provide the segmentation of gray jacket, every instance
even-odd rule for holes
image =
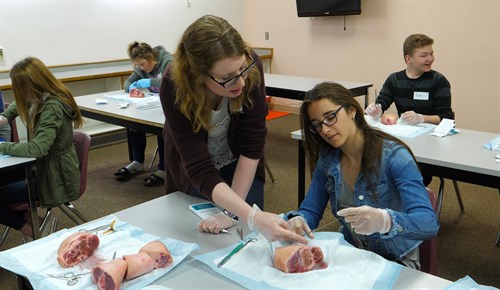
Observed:
[[[152,49],[158,52],[157,64],[152,71],[148,73],[144,71],[142,71],[139,67],[135,66],[133,72],[124,83],[125,92],[129,92],[129,86],[134,82],[141,79],[151,79],[151,85],[148,89],[153,92],[159,92],[161,82],[163,73],[168,63],[173,60],[173,55],[167,51],[165,49],[163,46],[158,46]]]

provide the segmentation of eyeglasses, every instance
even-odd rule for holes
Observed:
[[[250,64],[237,75],[230,78],[224,81],[220,81],[209,75],[210,78],[224,88],[228,88],[232,86],[238,81],[240,77],[244,79],[246,79],[246,78],[252,69],[255,64],[255,60],[251,59],[252,61]]]
[[[329,126],[330,126],[334,125],[337,121],[337,114],[343,107],[342,105],[341,107],[325,116],[321,122],[314,122],[309,126],[309,130],[313,133],[316,134],[320,133],[322,129],[322,125]]]

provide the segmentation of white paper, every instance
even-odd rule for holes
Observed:
[[[317,246],[321,248],[324,255],[323,261],[328,264],[327,269],[315,270],[303,273],[287,274],[273,267],[273,256],[269,242],[262,235],[252,232],[247,237],[256,237],[257,241],[250,243],[235,255],[222,267],[216,267],[217,263],[237,245],[233,245],[227,248],[196,256],[194,257],[203,262],[216,272],[238,283],[248,289],[391,289],[395,282],[403,266],[387,260],[372,252],[356,248],[345,241],[342,234],[333,232],[321,232],[315,233],[315,238],[307,241],[309,246]]]
[[[95,100],[96,104],[106,104],[109,102],[105,99],[96,98]]]
[[[10,157],[10,155],[4,154],[0,154],[0,159],[2,159]]]
[[[155,102],[159,103],[159,94],[157,93],[145,93],[145,97],[143,98],[136,98],[130,97],[128,93],[122,92],[118,92],[120,93],[110,93],[104,94],[105,97],[109,99],[119,100],[120,101],[124,101],[136,104],[146,104],[150,102]]]
[[[434,130],[431,134],[431,135],[441,137],[443,137],[449,134],[454,127],[455,125],[455,121],[451,119],[444,118],[440,123]]]
[[[381,123],[378,119],[376,121],[368,116],[365,116],[367,123],[371,126],[379,129],[389,134],[399,138],[409,138],[414,137],[430,132],[436,125],[426,123],[415,125],[410,125],[406,123],[399,120],[396,124],[390,125],[386,125]]]
[[[158,97],[157,99],[151,100],[147,100],[140,102],[136,102],[136,108],[139,109],[143,110],[148,109],[159,107],[161,106],[161,103]]]
[[[74,287],[68,287],[65,280],[49,278],[47,274],[54,274],[59,275],[66,272],[72,272],[76,274],[88,273],[95,264],[101,261],[111,260],[116,252],[116,258],[136,253],[142,246],[151,241],[159,240],[166,245],[173,258],[173,264],[167,268],[157,269],[131,280],[123,281],[120,289],[140,289],[152,283],[169,272],[180,263],[193,251],[199,249],[198,244],[188,243],[170,238],[163,238],[143,232],[141,228],[136,227],[117,219],[114,233],[107,235],[99,234],[100,245],[94,254],[80,263],[70,268],[62,268],[58,263],[56,258],[59,245],[70,235],[82,229],[90,229],[110,223],[116,216],[110,216],[70,229],[61,230],[44,238],[4,251],[0,251],[0,266],[14,273],[27,277],[34,289],[81,289],[90,290],[97,289],[96,285],[92,282],[91,275],[84,275]]]

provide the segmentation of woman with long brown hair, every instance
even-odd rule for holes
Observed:
[[[346,240],[357,247],[372,251],[386,258],[416,269],[420,269],[418,247],[422,240],[429,239],[435,236],[439,228],[439,223],[431,204],[416,161],[409,147],[398,139],[368,125],[361,107],[348,90],[339,84],[324,81],[307,92],[301,108],[301,124],[305,137],[304,148],[313,170],[311,184],[305,198],[298,211],[289,212],[286,216],[291,227],[299,234],[308,233],[312,239],[310,228],[315,229],[322,218],[328,203],[335,218],[340,220],[343,226],[343,233]]]
[[[199,229],[208,232],[217,233],[234,225],[232,218],[237,215],[242,221],[247,221],[251,229],[256,228],[270,240],[281,239],[288,239],[306,243],[304,238],[286,229],[287,223],[277,215],[259,211],[264,205],[264,165],[263,160],[266,132],[266,122],[267,108],[262,65],[259,57],[242,38],[240,34],[226,20],[216,16],[206,15],[193,22],[185,31],[178,46],[171,66],[167,68],[161,87],[160,96],[166,119],[164,129],[166,168],[166,187],[167,193],[178,191],[212,200],[220,206],[226,209],[227,215],[215,215],[200,222]]]
[[[77,128],[82,125],[83,120],[79,109],[70,90],[61,83],[39,59],[32,57],[28,57],[15,64],[10,71],[15,102],[10,105],[0,116],[0,126],[19,116],[26,126],[28,135],[28,141],[19,143],[5,142],[0,144],[0,153],[17,156],[36,158],[36,190],[38,199],[42,207],[54,207],[69,201],[75,200],[79,197],[80,181],[79,162],[73,142],[73,127]],[[26,236],[32,236],[31,226],[25,218],[26,212],[17,212],[9,209],[8,205],[16,202],[27,201],[28,197],[25,182],[21,181],[0,188],[0,223],[4,224],[22,232]]]

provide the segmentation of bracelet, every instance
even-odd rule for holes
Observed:
[[[238,216],[237,216],[234,214],[230,212],[225,209],[224,208],[223,212],[225,215],[234,220],[237,221],[239,220]]]

